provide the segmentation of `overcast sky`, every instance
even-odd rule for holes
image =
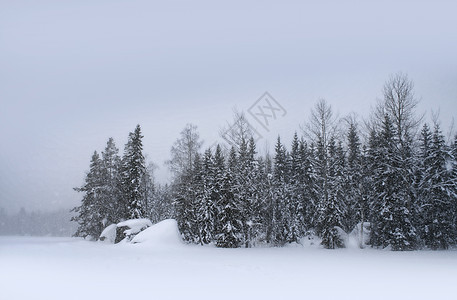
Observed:
[[[0,206],[12,212],[20,208],[47,210],[76,206],[81,196],[71,189],[82,184],[93,150],[102,151],[109,137],[114,137],[121,152],[129,134],[139,122],[144,132],[144,149],[150,159],[160,166],[157,174],[159,182],[166,182],[168,177],[163,161],[168,158],[170,147],[186,123],[196,123],[207,146],[218,138],[218,129],[231,119],[233,106],[245,111],[267,90],[288,113],[270,124],[269,132],[258,126],[258,131],[265,138],[258,142],[262,148],[268,138],[271,145],[279,133],[287,141],[305,120],[317,99],[325,98],[341,116],[353,111],[366,116],[377,99],[382,97],[381,89],[390,74],[403,71],[414,81],[416,96],[421,99],[419,110],[423,112],[440,109],[443,123],[448,124],[457,111],[457,6],[454,1],[363,1],[357,2],[335,1],[225,1],[165,1],[161,2],[131,0],[45,1],[0,0]]]

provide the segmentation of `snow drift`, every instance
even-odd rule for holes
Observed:
[[[117,243],[120,239],[120,234],[122,237],[122,241],[126,243],[155,245],[156,246],[174,246],[182,244],[181,236],[178,229],[177,221],[172,219],[165,220],[153,225],[149,219],[134,219],[114,224],[109,225],[102,233],[100,237],[100,241],[105,241],[111,243]]]
[[[171,219],[167,219],[156,224],[146,229],[138,234],[133,238],[131,242],[135,244],[138,243],[161,246],[174,246],[182,244],[181,236],[178,230],[178,226],[176,220]]]

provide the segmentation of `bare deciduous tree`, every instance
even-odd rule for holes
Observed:
[[[331,105],[329,105],[325,99],[320,99],[316,104],[314,108],[311,112],[310,120],[303,129],[303,133],[313,142],[317,145],[319,143],[325,149],[326,149],[331,138],[331,137],[336,135],[338,127],[337,117],[334,116]]]
[[[414,93],[414,83],[410,80],[406,74],[398,73],[391,76],[384,85],[383,90],[384,101],[378,111],[383,114],[381,120],[382,120],[384,114],[388,114],[394,124],[399,142],[402,144],[410,139],[415,135],[420,124],[424,116],[416,117],[415,110],[419,102]]]
[[[260,137],[253,126],[249,123],[244,112],[240,112],[235,109],[234,110],[233,120],[232,123],[227,123],[227,126],[223,127],[219,132],[221,137],[225,140],[232,146],[239,149],[242,143],[247,143],[251,136],[255,141]]]
[[[192,124],[187,124],[180,134],[180,138],[176,140],[170,151],[171,153],[171,159],[166,162],[170,170],[176,178],[182,175],[191,170],[192,170],[194,161],[196,155],[200,149],[203,143],[200,139],[199,134],[197,130],[197,126]]]

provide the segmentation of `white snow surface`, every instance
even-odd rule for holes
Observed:
[[[455,294],[455,281],[457,277],[457,251],[434,251],[394,252],[367,248],[363,250],[356,248],[329,250],[316,246],[299,246],[280,248],[222,249],[175,243],[176,236],[167,230],[175,230],[173,222],[167,221],[150,228],[139,237],[143,242],[134,244],[129,243],[113,244],[87,241],[75,238],[0,237],[0,299],[14,300],[19,299],[74,300],[87,299],[240,299],[432,299],[452,299]],[[161,247],[158,241],[171,243],[174,247]]]
[[[182,246],[182,242],[180,234],[178,230],[178,226],[176,220],[169,219],[160,222],[150,227],[139,233],[132,239],[131,243],[143,243],[148,244],[159,247]]]

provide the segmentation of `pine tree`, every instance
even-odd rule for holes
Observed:
[[[424,227],[423,232],[425,245],[433,249],[446,249],[451,245],[455,243],[455,225],[452,214],[454,207],[455,188],[452,181],[452,172],[448,169],[447,164],[452,158],[452,154],[447,148],[442,134],[438,124],[436,123],[429,148],[425,139],[422,144],[424,159],[424,165],[426,168],[423,173],[420,186],[421,188]]]
[[[99,237],[104,228],[104,223],[105,216],[103,212],[103,202],[102,193],[103,191],[102,164],[99,154],[95,151],[91,158],[90,169],[87,175],[83,186],[75,189],[78,192],[84,193],[81,205],[70,210],[74,212],[78,215],[72,218],[72,221],[78,222],[78,228],[74,236],[96,239]]]
[[[261,215],[260,217],[261,204],[260,191],[259,187],[262,179],[259,169],[259,162],[256,157],[257,153],[254,138],[250,137],[247,150],[247,159],[243,174],[245,181],[246,197],[244,212],[247,216],[246,225],[247,234],[246,237],[248,241],[247,247],[255,246],[255,244],[259,241],[261,234]]]
[[[304,236],[306,224],[305,219],[305,202],[304,198],[305,194],[305,168],[303,168],[302,158],[303,154],[300,150],[304,151],[304,149],[300,149],[300,142],[297,133],[295,133],[292,142],[288,165],[289,169],[289,181],[290,195],[288,211],[289,227],[290,227],[289,234],[289,242],[299,242],[300,238]]]
[[[322,238],[322,245],[326,248],[331,249],[344,247],[344,243],[340,235],[340,230],[342,230],[343,224],[344,207],[345,207],[343,190],[344,180],[343,176],[344,164],[344,156],[341,144],[337,146],[334,138],[331,138],[329,145],[329,150],[327,182],[327,199],[322,203],[319,221],[320,234]]]
[[[104,225],[107,225],[120,222],[121,218],[126,213],[121,211],[122,207],[121,203],[122,199],[121,180],[120,167],[121,169],[121,161],[118,148],[116,146],[113,138],[109,138],[106,146],[104,152],[102,152],[102,175],[104,188],[103,191],[103,211],[106,220]]]
[[[376,131],[373,128],[370,133],[364,161],[364,179],[362,183],[363,189],[363,194],[369,205],[370,209],[368,215],[371,231],[369,244],[374,247],[379,247],[381,244],[381,220],[380,222],[381,214],[381,201],[379,201],[378,196],[382,191],[382,184],[378,185],[378,180],[382,172],[381,168],[382,164],[382,156],[380,152],[380,138]]]
[[[222,210],[221,203],[223,200],[223,186],[225,174],[225,160],[219,143],[216,147],[214,158],[213,173],[214,171],[213,185],[212,189],[211,198],[213,200],[215,208],[214,217],[214,232],[213,234],[215,238],[222,230],[222,224],[220,224],[220,217],[219,215]]]
[[[242,233],[243,227],[240,208],[240,204],[235,196],[234,187],[234,174],[236,170],[237,161],[235,148],[233,146],[230,151],[229,157],[222,181],[221,191],[221,196],[219,204],[219,210],[218,214],[219,218],[220,230],[217,235],[216,240],[216,247],[233,248],[239,247],[242,241]]]
[[[429,162],[431,147],[432,137],[432,133],[429,128],[428,124],[424,124],[420,134],[419,141],[419,150],[417,162],[417,169],[415,179],[415,189],[417,190],[418,204],[417,210],[418,214],[415,216],[414,223],[416,224],[418,232],[418,236],[420,237],[421,241],[425,241],[425,211],[424,209],[428,206],[427,202],[428,202],[430,187],[430,183],[427,179],[429,171],[429,166],[425,165]]]
[[[175,194],[175,200],[174,204],[175,208],[178,226],[184,241],[197,244],[202,244],[202,240],[198,215],[204,191],[203,174],[203,169],[200,155],[196,152],[193,165],[191,170],[187,169],[179,178],[179,182],[175,182],[176,187],[173,189]]]
[[[299,149],[300,165],[301,174],[300,183],[302,190],[302,201],[303,213],[302,211],[304,231],[308,231],[315,227],[317,222],[316,212],[317,210],[317,202],[316,204],[317,195],[316,174],[314,166],[314,158],[313,147],[312,145],[308,148],[306,141],[301,140]]]
[[[275,245],[283,245],[290,241],[289,230],[290,230],[289,223],[290,219],[289,206],[288,169],[288,163],[287,152],[280,140],[279,136],[275,147],[274,168],[274,174],[273,178],[274,182],[274,197],[273,206],[272,223],[273,227],[272,234],[272,240]]]
[[[203,189],[202,193],[198,198],[198,220],[200,240],[200,244],[209,244],[213,242],[215,233],[216,209],[216,205],[214,197],[215,181],[215,176],[214,159],[211,150],[207,149],[205,152],[203,161],[202,176]]]
[[[273,174],[273,169],[271,157],[267,154],[264,164],[264,175],[260,189],[262,192],[262,202],[260,216],[261,214],[261,221],[263,228],[264,241],[269,244],[275,244],[274,236],[274,224],[276,208],[276,193]]]
[[[366,214],[366,204],[362,195],[362,178],[363,178],[361,145],[356,125],[351,121],[347,135],[348,147],[347,163],[345,171],[346,176],[345,191],[347,202],[347,212],[346,216],[345,228],[349,233],[353,229],[358,222],[364,222]]]
[[[142,152],[143,148],[142,141],[143,136],[141,132],[140,124],[136,126],[134,132],[130,133],[128,142],[125,147],[124,154],[122,161],[122,183],[124,198],[125,213],[120,219],[134,219],[146,217],[144,192],[142,190],[142,181],[146,173],[145,160],[144,156]]]
[[[386,114],[383,124],[380,140],[380,149],[376,158],[381,162],[375,181],[375,187],[379,204],[380,214],[378,227],[373,228],[380,239],[378,242],[384,247],[390,245],[393,250],[413,250],[416,246],[416,232],[412,222],[411,213],[407,206],[409,196],[408,191],[405,187],[405,177],[404,172],[408,172],[402,168],[401,156],[397,150],[396,145],[396,134],[389,117]]]

